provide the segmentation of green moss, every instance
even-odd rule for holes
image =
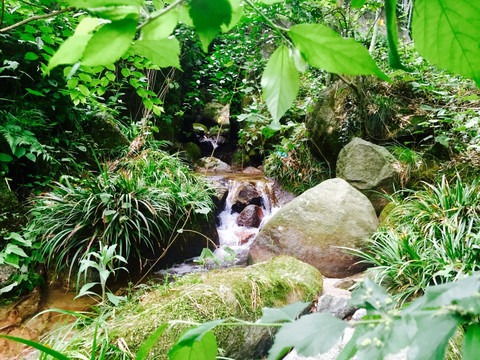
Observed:
[[[288,256],[280,256],[265,263],[261,263],[245,268],[234,268],[226,270],[214,270],[204,274],[189,275],[181,280],[182,284],[177,284],[166,292],[162,290],[153,291],[143,296],[138,300],[116,311],[115,318],[108,323],[107,329],[110,335],[110,341],[115,344],[122,337],[134,354],[145,339],[161,324],[175,320],[190,322],[204,322],[221,318],[235,317],[254,322],[261,316],[263,307],[280,307],[298,301],[309,301],[322,291],[322,275],[313,267]],[[219,328],[215,330],[219,347],[223,348],[228,356],[235,355],[242,346],[246,338],[257,338],[260,334],[258,328]],[[168,328],[150,355],[150,359],[167,359],[167,353],[181,333],[190,326],[176,323]],[[88,354],[89,334],[93,333],[92,329],[87,329],[75,336],[82,341],[76,344]]]

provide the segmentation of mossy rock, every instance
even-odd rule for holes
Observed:
[[[130,349],[134,354],[147,337],[163,324],[173,320],[180,320],[184,322],[204,322],[212,320],[233,317],[254,321],[261,317],[263,307],[280,307],[299,301],[311,301],[322,289],[322,276],[318,270],[289,256],[280,256],[269,261],[244,268],[232,268],[225,270],[214,270],[207,273],[188,275],[180,280],[181,284],[175,286],[166,291],[159,289],[142,296],[138,302],[134,301],[116,311],[115,317],[107,325],[111,343],[116,344],[118,339],[123,338]],[[272,335],[267,328],[255,327],[221,327],[214,330],[219,348],[223,349],[224,355],[239,360],[250,360],[263,356],[271,343]],[[189,325],[176,323],[166,330],[153,350],[149,354],[149,359],[168,359],[167,355],[174,342]],[[93,328],[88,328],[75,336],[81,351],[87,353],[92,341]]]
[[[200,147],[196,144],[192,142],[189,142],[183,145],[183,147],[188,161],[194,162],[198,161],[201,157],[201,151]]]

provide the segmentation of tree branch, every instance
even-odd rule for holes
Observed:
[[[48,14],[40,15],[36,15],[29,18],[23,20],[10,26],[0,29],[0,33],[3,33],[11,30],[30,22],[33,21],[49,18],[67,12],[71,11],[75,8],[71,7],[67,7],[67,8],[52,12]]]

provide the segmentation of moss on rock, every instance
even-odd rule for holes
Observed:
[[[107,324],[111,342],[116,343],[118,339],[123,338],[131,351],[135,353],[139,347],[156,328],[169,321],[178,320],[189,322],[204,322],[216,319],[235,317],[254,322],[261,316],[263,307],[281,307],[297,301],[309,301],[322,290],[322,276],[314,267],[287,256],[281,256],[264,263],[260,263],[246,268],[233,268],[225,270],[214,270],[207,273],[188,275],[180,280],[178,284],[166,291],[155,290],[116,311],[115,317]],[[256,327],[228,328],[221,327],[214,330],[220,348],[224,350],[224,355],[239,359],[255,359],[262,351],[261,347],[271,339],[268,329]],[[189,325],[176,323],[170,326],[163,334],[156,346],[150,353],[150,359],[168,359],[167,354],[174,342]],[[87,334],[93,334],[92,329],[87,329],[76,336],[80,340],[77,346],[89,348],[93,339],[86,338]]]

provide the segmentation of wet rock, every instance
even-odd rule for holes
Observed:
[[[276,201],[276,204],[281,206],[285,205],[297,197],[293,194],[283,189],[278,180],[275,180],[273,186],[273,194]]]
[[[185,152],[186,157],[190,162],[194,162],[198,161],[201,157],[201,151],[200,147],[196,144],[192,142],[189,142],[183,145],[183,149]]]
[[[256,231],[249,230],[245,230],[243,231],[239,231],[235,232],[235,235],[239,238],[241,246],[242,245],[247,243],[256,235]]]
[[[240,226],[250,227],[255,228],[259,227],[264,217],[263,209],[256,205],[248,205],[239,215],[237,219],[237,224]]]
[[[256,174],[263,174],[263,171],[259,169],[252,166],[250,166],[243,169],[242,173],[247,174],[255,175]]]
[[[10,277],[10,276],[17,273],[17,269],[10,265],[6,264],[0,264],[0,288],[4,286],[5,282],[6,284]]]
[[[253,205],[262,206],[262,199],[261,195],[253,184],[249,183],[244,183],[242,187],[240,188],[233,201],[232,210],[239,213],[243,211],[248,205]]]
[[[214,157],[202,157],[196,164],[196,171],[199,172],[204,172],[209,173],[207,172],[219,173],[232,172],[232,170],[230,166],[221,160]]]
[[[216,207],[217,211],[221,211],[225,204],[226,198],[228,194],[228,180],[221,176],[209,176],[205,178],[215,189],[215,195],[213,198],[214,203]]]
[[[338,157],[336,169],[337,177],[345,179],[351,185],[362,192],[369,198],[373,205],[378,216],[389,201],[378,194],[378,192],[390,194],[393,193],[395,185],[398,175],[393,165],[396,161],[395,157],[385,148],[366,141],[359,138],[355,138],[342,149]]]
[[[359,258],[346,253],[340,247],[346,247],[356,249],[363,249],[367,240],[377,228],[378,222],[374,209],[367,197],[351,186],[344,180],[337,178],[325,181],[313,188],[308,190],[283,207],[267,222],[254,240],[250,249],[249,256],[252,262],[262,261],[281,254],[288,254],[314,266],[328,277],[340,278],[352,275],[359,272],[365,268],[365,264],[358,264]]]

